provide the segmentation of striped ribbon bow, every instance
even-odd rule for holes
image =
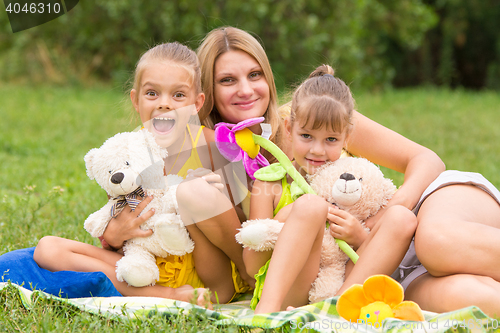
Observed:
[[[144,196],[144,191],[140,185],[136,190],[126,195],[121,195],[112,199],[116,201],[111,208],[110,214],[113,219],[122,211],[124,207],[128,204],[132,210],[135,210],[136,206],[143,200]]]

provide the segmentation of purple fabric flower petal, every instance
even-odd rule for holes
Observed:
[[[250,127],[256,124],[258,124],[264,121],[266,119],[263,117],[256,117],[258,118],[253,118],[242,121],[235,125],[232,129],[233,132],[235,132],[245,128]]]
[[[242,152],[240,147],[236,144],[235,135],[231,130],[224,126],[218,126],[216,129],[214,134],[216,145],[221,154],[229,161],[237,161],[241,160],[241,156]]]
[[[260,168],[256,160],[252,159],[245,153],[244,155],[243,153],[243,164],[247,173],[251,179],[255,180],[254,173]]]
[[[251,159],[246,152],[245,152],[236,144],[235,132],[260,123],[264,121],[265,117],[258,117],[245,120],[235,125],[227,123],[219,123],[214,126],[215,132],[214,134],[216,145],[221,154],[228,160],[232,162],[236,162],[243,159],[243,164],[247,173],[251,179],[255,179],[253,174],[259,169],[264,166],[268,166],[269,163],[265,157],[259,153],[255,159]]]
[[[234,162],[238,161],[242,159],[243,152],[239,146],[235,143],[227,142],[216,142],[216,145],[221,155],[229,161]]]
[[[265,167],[270,165],[270,164],[266,158],[260,153],[256,156],[256,158],[255,159],[260,167]]]
[[[218,122],[220,123],[215,124],[214,129],[215,130],[219,127],[223,126],[224,127],[229,128],[227,129],[231,129],[236,125],[234,124],[222,122]]]
[[[216,142],[235,142],[235,136],[233,132],[228,128],[225,126],[216,126],[214,133],[214,138]]]

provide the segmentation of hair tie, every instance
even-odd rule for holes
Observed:
[[[335,77],[331,74],[324,74],[321,76],[325,77],[329,77],[333,78]]]

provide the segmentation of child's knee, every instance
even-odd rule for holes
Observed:
[[[295,201],[289,216],[285,221],[285,225],[288,229],[291,223],[297,225],[299,229],[303,228],[299,225],[303,225],[305,221],[308,227],[306,231],[309,235],[315,234],[318,241],[322,241],[323,236],[326,225],[328,210],[328,203],[323,198],[310,194],[305,194]]]
[[[58,237],[52,236],[44,236],[44,237],[40,239],[36,247],[33,255],[33,259],[38,263],[42,262],[44,259],[50,256],[52,251],[56,248],[57,248],[56,243],[58,243],[60,239]]]
[[[204,180],[200,178],[195,178],[188,181],[183,182],[179,184],[176,193],[177,200],[179,205],[184,207],[188,207],[191,211],[195,210],[199,210],[203,211],[209,209],[215,204],[215,200],[216,196],[221,193],[217,189],[209,184]]]
[[[302,214],[310,216],[316,216],[314,215],[322,216],[324,215],[326,217],[328,210],[328,203],[322,198],[316,195],[310,194],[304,194],[294,202],[292,209],[293,214]]]
[[[417,226],[417,219],[414,213],[407,208],[403,206],[399,205],[395,205],[388,208],[383,217],[384,219],[384,223],[388,223],[394,226],[394,230],[398,231],[401,235],[411,238],[414,236]]]

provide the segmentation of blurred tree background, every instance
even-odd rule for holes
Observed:
[[[231,25],[248,31],[259,37],[268,54],[279,88],[292,85],[300,80],[319,64],[328,63],[336,69],[336,73],[354,88],[378,90],[390,87],[433,85],[479,89],[500,89],[500,0],[298,0],[247,0],[242,2],[219,0],[204,2],[192,0],[159,1],[111,0],[82,1],[72,10],[58,19],[28,30],[12,33],[6,12],[0,13],[0,81],[5,82],[24,82],[66,84],[90,84],[99,81],[121,84],[130,78],[136,61],[147,48],[158,43],[177,40],[195,49],[207,32],[218,26]]]

